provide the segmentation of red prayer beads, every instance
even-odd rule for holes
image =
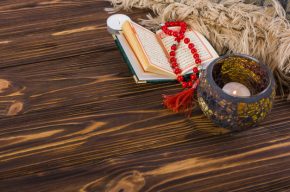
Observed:
[[[190,79],[188,82],[185,79],[181,74],[182,70],[179,68],[179,64],[177,62],[176,55],[176,51],[182,39],[184,43],[188,45],[188,47],[190,50],[197,65],[201,64],[201,61],[200,56],[196,49],[194,44],[190,42],[189,38],[185,37],[185,33],[187,28],[187,24],[184,22],[177,21],[175,22],[167,22],[161,28],[164,33],[170,36],[174,36],[177,43],[172,45],[171,47],[171,51],[169,53],[170,57],[169,60],[174,73],[176,74],[177,78],[177,79],[181,84],[183,88],[189,88],[193,87],[195,81],[198,79],[199,71],[197,67],[193,67],[193,74],[191,74]],[[167,27],[173,27],[175,26],[179,26],[180,28],[179,32],[171,30]]]

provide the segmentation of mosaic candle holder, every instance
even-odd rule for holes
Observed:
[[[254,126],[263,119],[270,112],[275,94],[275,82],[272,73],[267,66],[261,63],[255,58],[245,55],[240,55],[237,54],[233,55],[227,55],[219,58],[210,63],[208,67],[200,73],[200,83],[198,87],[197,94],[198,100],[200,107],[206,116],[214,123],[219,126],[233,130],[233,131],[248,128]],[[250,90],[251,96],[247,97],[238,97],[229,95],[222,90],[223,86],[230,82],[237,82],[243,84]]]

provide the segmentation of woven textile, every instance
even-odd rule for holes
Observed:
[[[288,20],[290,20],[290,0],[279,0],[279,1],[285,10],[286,11]],[[246,0],[247,3],[253,3],[257,5],[263,6],[267,6],[269,4],[269,0]]]

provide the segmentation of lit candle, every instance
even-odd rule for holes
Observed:
[[[111,15],[107,20],[107,28],[109,32],[109,33],[114,34],[120,33],[119,32],[122,28],[123,23],[128,20],[131,21],[131,20],[127,15],[121,14],[113,14],[115,15]]]
[[[231,82],[226,84],[225,84],[223,88],[222,89],[224,92],[230,95],[238,97],[240,96],[243,97],[247,97],[251,96],[249,89],[244,85],[240,83],[236,82]]]

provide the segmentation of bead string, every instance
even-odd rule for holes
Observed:
[[[163,32],[167,35],[172,36],[176,37],[175,38],[176,43],[171,46],[171,50],[169,53],[170,56],[169,61],[171,65],[172,71],[176,74],[178,82],[180,82],[180,83],[184,89],[187,88],[192,88],[194,84],[197,80],[199,76],[199,71],[197,67],[193,67],[193,74],[190,75],[190,80],[186,81],[184,76],[181,75],[182,70],[180,68],[176,58],[176,51],[182,40],[183,40],[185,44],[187,44],[190,50],[197,65],[201,64],[201,61],[200,56],[196,48],[195,47],[194,43],[191,43],[189,38],[185,37],[185,33],[187,28],[187,24],[185,22],[177,21],[175,22],[166,22],[161,28]],[[177,26],[181,27],[179,32],[171,30],[167,27],[175,27],[173,26]]]

